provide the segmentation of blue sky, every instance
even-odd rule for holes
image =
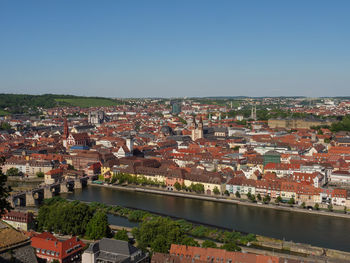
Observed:
[[[0,0],[0,92],[40,94],[45,93],[70,94],[116,97],[145,97],[216,96],[286,96],[301,95],[314,97],[350,95],[350,1],[296,0],[291,1],[271,0],[226,0],[138,0],[31,0]]]

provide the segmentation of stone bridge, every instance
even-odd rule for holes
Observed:
[[[80,177],[82,178],[71,179],[67,179],[63,181],[54,183],[49,185],[45,185],[28,191],[12,194],[9,198],[10,204],[11,202],[12,207],[21,206],[34,206],[38,205],[42,203],[44,199],[51,198],[61,193],[65,193],[74,191],[74,189],[80,189],[86,186],[89,180],[91,181],[97,178],[93,177]]]

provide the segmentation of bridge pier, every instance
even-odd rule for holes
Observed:
[[[50,188],[49,187],[45,187],[44,190],[44,199],[48,199],[53,197],[53,194]]]
[[[27,192],[25,197],[26,201],[26,206],[35,206],[35,200],[32,192],[30,191],[31,192]]]
[[[75,181],[74,179],[74,189],[81,189],[82,187],[82,183],[80,179],[76,179]]]
[[[15,198],[11,198],[9,199],[10,205],[12,208],[15,208],[16,206],[14,199]]]
[[[66,182],[64,182],[60,184],[60,192],[63,193],[68,193],[69,191],[69,189]]]

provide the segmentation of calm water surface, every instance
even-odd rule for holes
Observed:
[[[350,251],[350,219],[306,214],[263,208],[207,201],[145,193],[141,193],[126,191],[94,186],[89,186],[81,190],[77,190],[73,193],[66,194],[61,196],[67,198],[90,202],[95,201],[111,205],[118,205],[147,210],[171,216],[178,217],[203,223],[231,229],[249,233],[253,233],[296,242],[305,243],[328,248]],[[109,216],[110,224],[134,227],[135,224],[128,222],[125,218]]]

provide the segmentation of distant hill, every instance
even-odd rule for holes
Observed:
[[[112,106],[118,105],[121,103],[116,100],[107,98],[89,97],[76,97],[72,98],[55,98],[55,101],[60,105],[64,105],[75,106],[83,108],[92,107]]]
[[[51,108],[59,106],[76,106],[84,108],[89,107],[110,106],[119,105],[121,102],[114,99],[99,97],[88,97],[68,95],[61,95],[51,94],[37,95],[15,94],[0,94],[0,115],[5,115],[9,113],[21,113],[33,111],[38,107],[47,108]]]

